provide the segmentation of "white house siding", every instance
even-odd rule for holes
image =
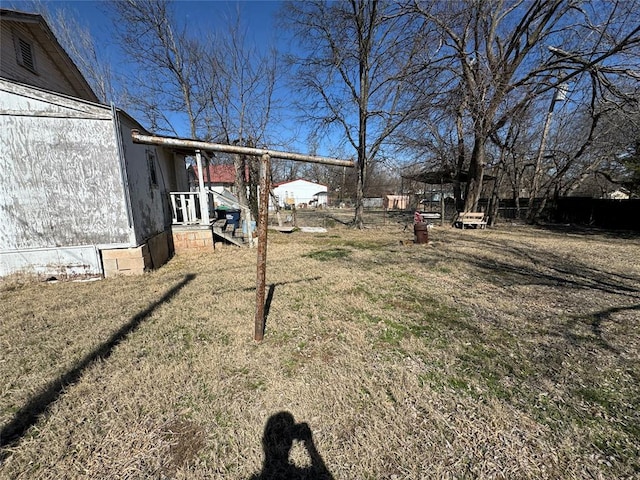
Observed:
[[[3,20],[3,26],[0,39],[0,69],[5,77],[10,79],[72,96],[79,96],[79,92],[75,90],[60,68],[55,64],[43,46],[31,33],[24,24]],[[18,64],[14,42],[17,35],[32,44],[36,69],[35,73]]]
[[[46,276],[53,275],[73,276],[78,275],[102,275],[102,269],[98,248],[91,246],[83,246],[35,249],[25,249],[18,251],[0,251],[0,276],[5,276],[17,272]]]
[[[303,204],[307,204],[314,199],[318,200],[319,204],[326,203],[327,199],[327,195],[320,195],[316,197],[317,194],[321,192],[327,192],[327,186],[300,179],[293,181],[284,183],[279,185],[273,189],[275,195],[278,199],[279,205],[283,206],[287,203],[287,199],[293,199],[296,205]]]
[[[92,273],[101,266],[91,253],[92,249],[106,245],[130,245],[132,240],[127,213],[115,132],[110,108],[43,91],[0,79],[0,246],[1,274],[7,274],[8,265],[20,265],[20,259],[37,250],[35,265],[53,265],[61,260],[75,258],[75,263],[60,265],[60,269],[73,270],[75,265],[86,273]]]
[[[168,193],[175,190],[180,186],[184,187],[186,180],[186,169],[179,170],[175,164],[184,164],[184,160],[178,158],[174,160],[174,155],[170,150],[150,145],[132,143],[131,134],[132,129],[140,129],[140,125],[124,114],[119,114],[119,123],[121,132],[130,198],[132,208],[137,244],[142,244],[150,238],[170,228],[172,217],[171,208],[169,204]],[[152,155],[156,176],[156,184],[152,184],[148,155]]]

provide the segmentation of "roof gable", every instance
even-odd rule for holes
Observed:
[[[284,187],[307,186],[312,186],[324,188],[326,189],[328,187],[325,185],[313,182],[303,179],[297,179],[290,181],[282,182],[274,185],[274,187]]]
[[[38,14],[28,13],[5,9],[0,9],[0,29],[2,33],[2,58],[0,75],[5,78],[68,95],[72,95],[87,101],[99,103],[98,98],[78,68],[60,44],[42,16]],[[14,42],[19,42],[19,52],[25,54],[29,64],[16,67],[19,63],[14,52]],[[38,61],[38,54],[43,55],[49,58]],[[26,45],[32,41],[34,50],[30,50]],[[60,77],[60,81],[55,82],[51,79],[56,75]],[[42,71],[36,73],[35,67]]]

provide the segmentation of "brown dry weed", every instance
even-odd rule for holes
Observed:
[[[334,479],[559,478],[637,478],[640,474],[640,239],[584,234],[520,227],[480,230],[431,229],[431,245],[412,245],[410,232],[394,225],[359,231],[335,227],[325,234],[270,234],[267,279],[271,297],[264,343],[252,341],[255,294],[255,251],[223,247],[209,254],[178,256],[161,269],[140,277],[122,277],[87,283],[0,283],[0,427],[3,431],[0,478],[35,479],[64,478],[112,478],[241,479],[269,477],[263,469],[263,431],[270,416],[285,411],[309,425],[315,447]],[[302,436],[294,439],[290,457],[301,477],[314,469]]]

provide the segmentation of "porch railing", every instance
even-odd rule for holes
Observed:
[[[240,204],[232,195],[224,193],[219,193],[206,189],[204,196],[207,202],[207,206],[203,210],[207,218],[202,219],[200,204],[200,192],[196,191],[184,192],[170,192],[169,194],[172,213],[172,225],[209,225],[216,217],[215,208],[221,206],[241,210],[243,223],[250,217],[250,208]],[[249,242],[252,247],[255,242],[251,234]]]
[[[193,192],[170,192],[169,194],[172,213],[172,224],[177,225],[204,224],[209,224],[210,219],[212,218],[213,196],[211,192],[206,192],[207,204],[204,210],[206,218],[201,215],[200,200],[200,192],[195,191]]]

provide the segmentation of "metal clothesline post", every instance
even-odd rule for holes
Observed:
[[[263,341],[265,326],[265,302],[266,280],[267,241],[268,221],[268,206],[270,186],[270,157],[267,153],[260,157],[260,204],[258,222],[257,270],[256,287],[256,302],[255,325],[254,340],[258,342]]]
[[[354,168],[354,163],[350,161],[318,156],[232,145],[221,144],[196,140],[154,135],[144,135],[134,128],[131,132],[134,143],[150,144],[188,149],[195,151],[199,165],[200,176],[202,171],[200,153],[210,151],[230,153],[260,157],[260,193],[258,227],[255,324],[254,335],[254,340],[258,342],[263,341],[265,326],[265,306],[267,243],[268,217],[270,182],[270,164],[272,158]],[[202,180],[198,179],[202,186]]]

